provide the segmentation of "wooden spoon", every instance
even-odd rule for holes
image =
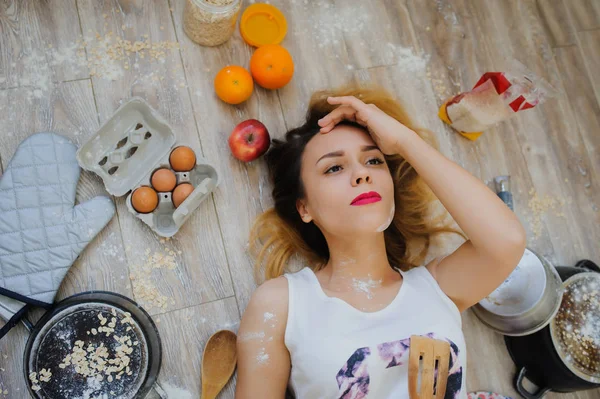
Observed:
[[[409,359],[409,395],[410,399],[440,399],[444,398],[445,394],[449,370],[448,371],[450,356],[450,344],[446,341],[437,340],[421,336],[412,335],[410,340]]]
[[[234,373],[237,361],[236,342],[237,338],[236,334],[231,331],[225,330],[221,330],[212,335],[207,342],[204,350],[202,364],[202,392],[201,399],[215,399]]]

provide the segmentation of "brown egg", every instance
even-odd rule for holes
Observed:
[[[159,192],[167,192],[171,191],[175,188],[176,184],[176,177],[174,172],[169,169],[163,168],[154,172],[151,179],[151,183],[154,189]]]
[[[196,162],[196,158],[195,154],[191,148],[184,146],[179,146],[172,151],[169,158],[171,166],[175,171],[180,172],[191,171],[194,167]]]
[[[187,183],[182,183],[177,186],[173,192],[172,199],[175,207],[177,207],[193,192],[194,188],[191,184]]]
[[[140,213],[149,213],[155,210],[158,204],[158,195],[156,191],[150,187],[142,186],[134,191],[131,200],[132,205],[135,210]]]

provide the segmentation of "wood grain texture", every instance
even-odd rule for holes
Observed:
[[[151,314],[182,308],[234,295],[212,196],[203,202],[174,238],[168,241],[162,240],[147,226],[127,210],[124,196],[116,199],[120,225],[124,235],[127,258],[132,270],[143,266],[148,256],[155,253],[164,254],[175,252],[177,265],[174,269],[160,268],[152,271],[152,278],[159,293],[169,299],[166,308],[149,308]],[[203,145],[196,129],[185,77],[178,51],[167,51],[164,62],[148,56],[133,54],[123,62],[122,77],[114,81],[98,75],[92,78],[101,122],[107,120],[121,104],[133,96],[142,97],[164,117],[173,128],[177,144],[187,144],[202,155]],[[88,32],[105,37],[111,32],[117,37],[134,42],[146,39],[150,42],[175,42],[176,38],[168,5],[165,1],[124,1],[120,2],[102,1],[79,1],[78,6],[82,22]]]
[[[57,84],[48,96],[29,104],[27,89],[11,89],[6,91],[7,96],[0,96],[0,107],[5,117],[0,133],[0,151],[6,167],[20,142],[35,132],[51,131],[60,134],[77,143],[93,134],[97,127],[96,114],[90,80],[81,80]],[[82,252],[65,277],[55,300],[83,291],[94,290],[107,290],[131,296],[127,268],[118,221],[115,216],[108,224],[90,243]],[[28,335],[22,326],[18,326],[0,341],[0,367],[7,370],[0,373],[0,381],[6,381],[5,388],[17,397],[24,397],[25,383],[22,377],[22,361],[24,346]],[[101,182],[90,174],[82,172],[77,189],[76,203],[80,203],[99,195],[106,195]],[[23,392],[22,396],[16,392]]]
[[[570,224],[565,228],[565,220],[587,220],[592,217],[588,211],[591,197],[584,190],[573,190],[568,183],[577,179],[581,170],[589,170],[592,162],[587,153],[567,98],[561,94],[538,107],[518,114],[506,123],[513,127],[520,150],[531,176],[531,187],[539,197],[549,196],[558,202],[565,201],[558,211],[548,211],[541,215],[529,208],[526,227],[530,228],[529,245],[548,257],[556,264],[571,264],[584,257],[598,258],[598,248],[592,241],[599,233],[595,231],[591,234],[589,228],[595,230],[595,226]],[[476,18],[480,21],[485,40],[491,42],[489,47],[491,60],[499,65],[507,64],[506,60],[517,59],[526,65],[532,72],[545,79],[561,91],[563,84],[550,47],[544,35],[539,16],[533,2],[508,2],[470,3]],[[528,31],[518,32],[502,21],[512,21],[516,24],[529,27]],[[545,230],[534,232],[535,218],[540,222],[536,224],[545,226]],[[491,45],[498,40],[503,40],[503,46]],[[533,196],[529,189],[521,194]]]
[[[575,29],[570,20],[567,3],[563,0],[537,0],[537,7],[542,18],[543,25],[546,30],[548,39],[552,47],[560,47],[574,45],[576,41]]]
[[[26,381],[23,376],[23,355],[28,335],[27,331],[24,326],[21,324],[13,328],[11,332],[0,341],[0,389],[9,393],[2,398],[27,398],[28,396]]]
[[[235,298],[231,297],[206,304],[170,312],[157,318],[157,325],[163,344],[163,362],[159,382],[163,388],[178,387],[190,394],[189,398],[199,398],[201,394],[201,372],[202,356],[206,343],[212,334],[220,330],[228,330],[236,332],[239,326],[239,316]],[[234,398],[235,388],[235,374],[219,395],[218,399]]]
[[[492,68],[486,56],[485,42],[466,39],[481,34],[464,2],[438,2],[436,7],[430,7],[420,1],[408,1],[407,3],[418,44],[428,61],[426,76],[424,84],[428,84],[430,96],[427,103],[419,104],[417,98],[412,99],[408,102],[415,105],[412,112],[420,121],[425,120],[429,121],[428,128],[435,132],[440,142],[441,150],[472,173],[484,180],[488,180],[499,174],[505,173],[506,167],[496,167],[496,163],[503,161],[498,143],[488,144],[487,140],[493,140],[498,135],[492,132],[474,143],[463,139],[452,129],[441,122],[437,116],[438,107],[446,100],[459,92],[469,90],[487,68]],[[486,162],[481,162],[480,153],[490,148],[494,151],[493,155],[486,156]],[[412,91],[414,97],[429,98],[423,89]],[[490,169],[485,175],[482,168]],[[406,76],[403,81],[408,81],[411,76]]]
[[[248,68],[253,49],[244,43],[237,29],[230,41],[218,47],[202,47],[195,44],[184,33],[182,25],[183,2],[172,2],[174,19],[178,38],[183,51],[182,56],[193,104],[193,111],[207,159],[218,168],[222,175],[222,185],[214,192],[215,206],[217,211],[235,291],[241,312],[245,307],[256,285],[253,278],[253,260],[247,250],[249,231],[257,215],[271,206],[270,197],[271,188],[268,182],[266,168],[262,159],[245,164],[232,157],[227,140],[234,127],[244,120],[252,118],[258,119],[265,124],[272,138],[280,136],[286,131],[278,98],[276,92],[263,89],[256,85],[252,96],[248,101],[236,106],[229,105],[219,100],[214,93],[213,83],[216,73],[226,65],[235,64]]]
[[[512,381],[516,368],[506,349],[503,336],[493,331],[482,324],[471,310],[462,313],[463,330],[467,344],[467,387],[469,391],[478,390],[496,392],[514,398],[520,397],[512,385]],[[571,399],[579,397],[571,394]]]
[[[583,146],[587,151],[590,162],[590,170],[582,170],[574,183],[573,191],[589,191],[593,183],[597,185],[600,178],[600,133],[600,106],[596,99],[591,80],[588,76],[582,52],[576,47],[556,48],[556,60],[562,79],[566,96],[571,106],[582,140]],[[596,213],[596,220],[591,212],[589,222],[598,223],[600,214]],[[594,198],[591,194],[589,199]]]
[[[295,67],[295,76],[289,84],[278,91],[287,129],[292,128],[302,123],[305,115],[310,97],[316,90],[328,89],[340,86],[353,81],[353,70],[347,66],[350,64],[347,48],[344,44],[344,24],[352,24],[356,22],[357,14],[346,9],[342,14],[351,16],[343,20],[337,18],[341,11],[336,8],[337,4],[330,0],[323,0],[315,2],[296,0],[275,0],[270,3],[285,10],[289,27],[287,36],[283,43],[293,56]]]
[[[288,19],[288,33],[283,44],[295,58],[295,76],[287,86],[274,92],[256,86],[252,98],[237,107],[224,104],[214,95],[213,80],[218,70],[229,63],[247,67],[254,49],[244,43],[237,28],[231,40],[215,48],[200,47],[188,39],[181,26],[184,0],[85,0],[5,1],[0,6],[0,171],[7,165],[18,143],[35,131],[52,129],[81,145],[128,97],[143,96],[174,128],[178,140],[193,147],[221,172],[221,186],[205,201],[173,239],[164,242],[125,208],[124,197],[115,199],[118,215],[83,252],[65,279],[58,298],[88,289],[106,289],[133,297],[129,272],[147,258],[145,250],[176,253],[177,268],[154,270],[148,278],[169,301],[165,309],[151,308],[163,342],[163,368],[158,382],[168,391],[196,397],[201,394],[200,369],[203,348],[210,335],[221,329],[237,330],[240,316],[256,286],[252,275],[253,259],[247,251],[248,232],[257,214],[273,205],[266,167],[262,159],[244,165],[232,157],[226,139],[235,125],[246,119],[259,118],[276,138],[302,122],[310,95],[316,90],[335,87],[350,82],[375,83],[389,90],[408,109],[415,121],[435,134],[442,152],[490,185],[495,175],[511,174],[516,212],[528,231],[529,246],[557,264],[568,265],[583,257],[600,260],[599,127],[600,83],[596,76],[600,63],[600,3],[594,0],[511,0],[491,1],[445,0],[426,1],[416,0],[272,0]],[[451,95],[471,89],[483,72],[508,70],[511,60],[516,58],[559,90],[554,98],[487,131],[477,142],[467,141],[438,119],[438,106]],[[489,390],[518,398],[511,384],[516,369],[505,348],[503,337],[482,325],[471,311],[463,312],[463,328],[467,345],[467,390]],[[132,55],[117,64],[122,68],[113,81],[95,73],[91,80],[65,81],[90,77],[84,61],[65,52],[81,34],[96,40],[111,33],[120,39],[179,42],[182,50],[167,50],[164,60]],[[0,344],[0,389],[9,389],[9,397],[26,397],[21,360],[27,334],[19,325]],[[83,173],[77,191],[77,202],[105,193],[101,180],[90,173]],[[539,195],[566,201],[564,205],[537,215],[531,210],[532,189]],[[440,238],[428,258],[452,251],[461,240]],[[550,393],[549,398],[597,399],[599,390],[561,395]],[[234,398],[235,377],[218,398]],[[34,50],[40,52],[40,69],[29,56]],[[66,57],[58,62],[52,55],[54,50]],[[88,47],[87,59],[94,56]]]
[[[469,38],[483,36],[481,28],[465,1],[451,2],[438,2],[438,7],[431,7],[421,1],[408,1],[407,6],[410,12],[412,24],[416,32],[415,36],[428,59],[426,78],[422,80],[428,89],[419,87],[409,90],[392,86],[402,97],[412,92],[414,97],[405,102],[412,105],[411,113],[430,130],[435,133],[443,153],[488,184],[492,190],[494,176],[507,174],[512,176],[512,189],[514,193],[515,210],[521,220],[525,220],[524,213],[527,208],[527,201],[518,192],[527,192],[531,179],[525,163],[519,157],[520,147],[513,130],[506,124],[500,124],[487,132],[475,142],[469,141],[441,122],[437,116],[437,109],[447,98],[461,91],[468,91],[485,71],[497,70],[489,56],[488,42],[484,40],[469,40]],[[422,79],[411,80],[409,75],[399,79],[395,74],[388,79],[391,86],[396,82],[416,84]],[[454,249],[456,244],[452,243],[444,251]],[[398,71],[399,68],[391,67],[390,70]]]
[[[578,31],[588,30],[600,28],[600,3],[596,0],[568,0],[566,4],[567,4],[569,12],[573,20],[574,27]]]
[[[394,65],[407,59],[406,46],[414,45],[414,32],[409,29],[410,17],[407,8],[402,3],[375,1],[368,2],[357,0],[337,0],[333,6],[328,7],[323,11],[317,11],[316,21],[312,22],[313,28],[324,37],[317,37],[318,40],[332,46],[337,55],[344,56],[340,51],[340,44],[336,43],[335,35],[331,35],[323,26],[341,33],[348,55],[348,64],[345,68],[351,70],[390,65]],[[415,48],[412,52],[418,54],[420,48]]]
[[[593,77],[600,71],[600,28],[599,30],[580,32],[578,34],[579,44],[587,69],[587,74],[594,90],[597,102],[600,104],[600,80]]]
[[[50,0],[46,1],[28,0],[8,0],[0,3],[0,88],[7,88],[20,86],[27,87],[32,91],[38,89],[47,91],[52,82],[71,80],[89,77],[85,62],[81,65],[73,59],[63,59],[64,55],[76,53],[67,49],[76,48],[75,43],[81,33],[80,29],[75,0]],[[57,56],[53,56],[55,49],[61,49]],[[43,76],[39,75],[43,70]]]

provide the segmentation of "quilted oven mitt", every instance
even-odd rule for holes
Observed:
[[[47,307],[51,306],[58,288],[71,265],[85,247],[113,216],[115,211],[113,203],[108,197],[100,196],[74,207],[75,196],[80,170],[76,160],[76,146],[65,138],[50,132],[33,134],[21,143],[6,170],[0,178],[0,316],[8,321],[0,331],[0,338],[24,316],[28,307],[32,305]]]

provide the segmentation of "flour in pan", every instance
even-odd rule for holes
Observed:
[[[148,348],[139,325],[128,313],[107,304],[93,303],[86,303],[61,311],[52,319],[57,321],[42,329],[33,347],[35,366],[30,363],[28,369],[33,371],[31,382],[43,397],[57,397],[75,399],[120,398],[124,399],[133,398],[143,383],[148,365]],[[98,335],[86,334],[94,329]],[[65,344],[66,337],[71,337],[71,341]]]
[[[565,290],[559,311],[553,322],[552,330],[558,343],[558,350],[564,354],[569,366],[600,382],[600,284],[596,275],[586,276],[582,274],[577,276],[575,280],[569,283]]]

